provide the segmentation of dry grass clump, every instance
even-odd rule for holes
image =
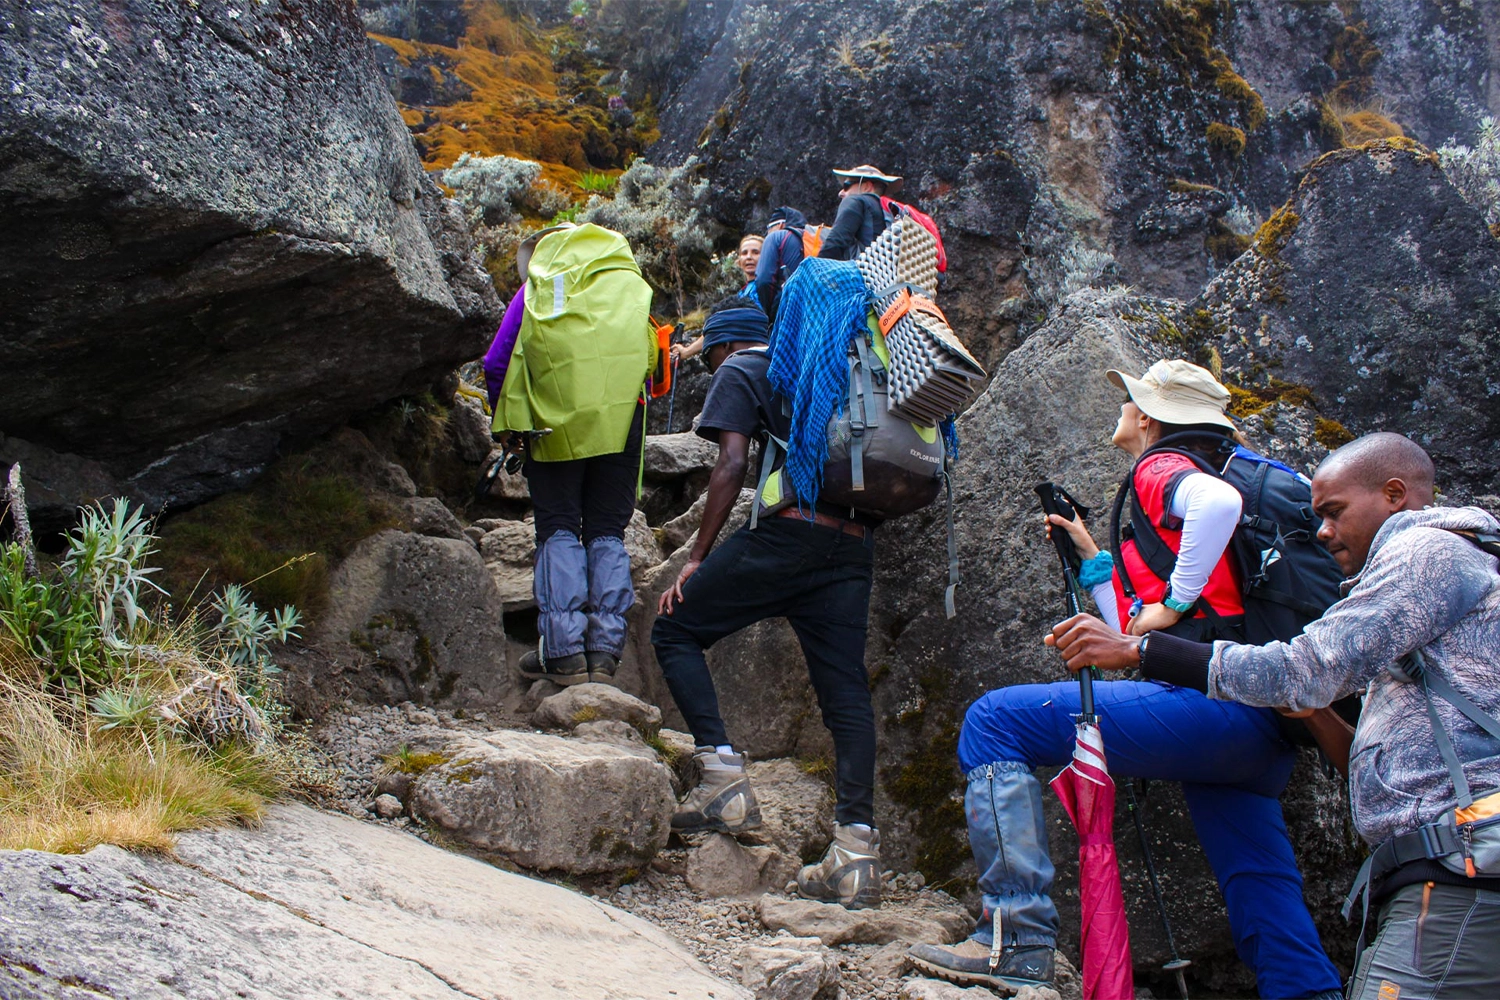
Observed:
[[[306,739],[286,731],[272,649],[296,634],[298,615],[289,606],[267,615],[237,586],[227,587],[176,617],[151,578],[155,539],[140,512],[117,500],[111,508],[86,508],[62,558],[54,565],[28,558],[28,532],[0,548],[0,848],[79,852],[107,842],[134,849],[168,849],[177,831],[231,822],[258,821],[267,801],[295,785],[320,784]]]
[[[1205,137],[1210,146],[1225,150],[1232,156],[1237,158],[1243,153],[1247,141],[1245,132],[1239,128],[1219,122],[1212,122],[1205,128]]]
[[[258,821],[267,801],[286,790],[286,775],[276,759],[233,743],[216,750],[194,748],[164,729],[153,732],[113,730],[58,696],[7,680],[0,680],[0,849],[33,849],[64,853],[84,852],[104,842],[136,850],[169,850],[174,832],[237,821]],[[14,660],[18,653],[8,641],[4,658]]]

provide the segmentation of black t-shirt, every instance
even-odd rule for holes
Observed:
[[[720,430],[739,433],[752,438],[761,438],[767,430],[782,441],[786,440],[790,430],[790,416],[784,411],[782,398],[775,396],[768,377],[769,353],[766,349],[753,348],[736,352],[725,359],[712,378],[701,413],[696,433],[711,441],[718,442]]]
[[[782,398],[775,395],[768,377],[769,355],[766,349],[745,349],[729,356],[715,372],[707,393],[696,432],[710,441],[718,442],[721,430],[737,433],[759,440],[764,450],[766,431],[783,441],[789,438],[791,419]],[[773,470],[784,462],[785,454],[778,454]]]

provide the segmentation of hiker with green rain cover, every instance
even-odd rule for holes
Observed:
[[[495,407],[493,431],[517,434],[527,443],[524,469],[535,509],[536,557],[534,592],[539,612],[539,647],[521,657],[520,673],[566,685],[591,680],[611,683],[625,642],[626,615],[635,598],[623,535],[633,513],[641,466],[645,384],[655,353],[649,314],[651,293],[624,237],[597,225],[550,226],[529,238],[518,251],[525,311]]]

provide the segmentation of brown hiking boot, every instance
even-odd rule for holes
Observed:
[[[816,864],[802,867],[796,879],[798,893],[806,898],[827,902],[836,902],[851,910],[879,907],[881,898],[881,877],[878,858],[879,832],[861,824],[835,825],[834,838],[823,859]]]
[[[745,770],[745,759],[743,754],[721,754],[711,747],[698,747],[693,755],[700,768],[700,781],[685,797],[671,821],[672,829],[681,832],[712,830],[732,834],[759,828],[762,822],[759,807]]]
[[[538,650],[530,650],[522,655],[519,662],[519,671],[523,677],[531,679],[547,679],[559,685],[566,686],[585,682],[590,679],[587,661],[584,652],[543,661]]]
[[[603,683],[613,685],[615,674],[619,664],[619,658],[612,654],[601,651],[586,651],[584,655],[587,663],[588,678],[590,682]]]

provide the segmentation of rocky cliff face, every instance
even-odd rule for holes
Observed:
[[[832,219],[836,204],[829,168],[871,161],[908,176],[906,193],[942,221],[953,263],[945,298],[980,355],[997,360],[1057,295],[1059,283],[1086,284],[1098,275],[1070,246],[1112,254],[1118,277],[1151,293],[1190,296],[1246,245],[1245,237],[1291,193],[1298,169],[1326,149],[1403,129],[1430,144],[1471,136],[1488,106],[1499,49],[1471,8],[1402,2],[1341,5],[1193,0],[985,5],[740,1],[689,6],[682,33],[717,38],[691,76],[662,106],[662,142],[653,157],[699,155],[725,219],[759,219],[773,204],[797,204],[815,219]]]
[[[363,30],[347,4],[309,0],[246,7],[214,2],[188,5],[114,1],[95,6],[47,2],[14,8],[0,28],[0,71],[9,82],[0,103],[0,354],[7,384],[0,407],[7,460],[29,444],[70,456],[54,462],[59,483],[86,458],[121,491],[157,506],[192,503],[250,481],[286,437],[316,433],[384,399],[420,390],[483,347],[499,305],[487,277],[471,258],[465,225],[422,172],[406,130],[367,52]],[[63,503],[93,499],[94,490],[62,487]]]
[[[729,238],[786,202],[828,221],[836,204],[829,168],[870,160],[908,175],[907,196],[938,218],[953,263],[940,302],[994,379],[958,427],[964,445],[954,489],[964,581],[956,621],[944,620],[941,506],[883,528],[867,664],[882,729],[879,814],[887,863],[960,889],[970,875],[954,746],[965,707],[988,688],[1063,676],[1040,637],[1062,606],[1031,486],[1052,478],[1102,508],[1126,465],[1108,443],[1119,400],[1101,372],[1181,356],[1215,368],[1234,389],[1234,409],[1258,448],[1306,470],[1353,433],[1399,429],[1432,450],[1446,494],[1462,500],[1500,495],[1495,331],[1500,324],[1500,246],[1423,146],[1472,138],[1481,115],[1500,110],[1500,31],[1473,6],[1400,0],[1351,4],[1119,0],[972,5],[819,0],[612,4],[575,17],[562,1],[453,6],[361,0],[364,29],[385,37],[381,81],[348,5],[297,0],[242,11],[207,1],[187,9],[113,0],[98,10],[34,3],[0,25],[0,61],[16,84],[0,100],[0,355],[10,376],[0,406],[0,457],[60,474],[34,491],[56,505],[125,488],[158,502],[189,502],[244,482],[286,436],[318,430],[371,403],[419,388],[483,347],[496,304],[457,221],[425,179],[385,88],[397,91],[431,158],[467,150],[544,157],[553,180],[620,164],[584,141],[659,111],[663,138],[647,157],[707,187],[709,210]],[[413,534],[375,536],[341,569],[327,628],[363,653],[314,677],[353,697],[514,708],[524,690],[497,671],[526,625],[526,489],[509,479],[446,519],[410,483],[397,494]],[[758,756],[798,756],[811,768],[831,752],[793,636],[771,622],[720,643],[709,657],[734,739]],[[1245,993],[1213,882],[1176,789],[1154,788],[1146,807],[1181,946],[1212,989]],[[648,469],[637,610],[620,685],[673,711],[646,641],[656,598],[682,565],[703,463]],[[1342,789],[1304,761],[1285,798],[1311,901],[1335,960],[1348,963],[1352,935],[1333,914],[1356,860]],[[511,118],[482,106],[458,56],[463,38],[493,40],[489,55],[521,74],[557,42],[540,102]],[[1136,956],[1144,975],[1165,953],[1125,813],[1117,817]],[[1073,932],[1070,824],[1050,815],[1065,930]],[[701,401],[703,377],[680,389],[672,429],[683,430]],[[645,200],[631,208],[643,232],[672,230],[666,207]],[[483,421],[468,413],[469,465],[487,453]],[[552,148],[542,126],[578,111],[577,128]],[[464,115],[490,115],[493,134],[473,136]]]
[[[1373,430],[1398,431],[1422,443],[1442,470],[1440,489],[1460,502],[1495,491],[1500,462],[1493,446],[1500,429],[1500,355],[1492,341],[1500,324],[1500,242],[1491,237],[1480,214],[1463,201],[1443,175],[1437,156],[1414,144],[1397,140],[1329,153],[1311,164],[1292,198],[1268,222],[1249,251],[1209,284],[1201,299],[1205,312],[1181,324],[1218,352],[1224,366],[1263,402],[1306,391],[1322,415],[1316,435],[1327,446]]]

